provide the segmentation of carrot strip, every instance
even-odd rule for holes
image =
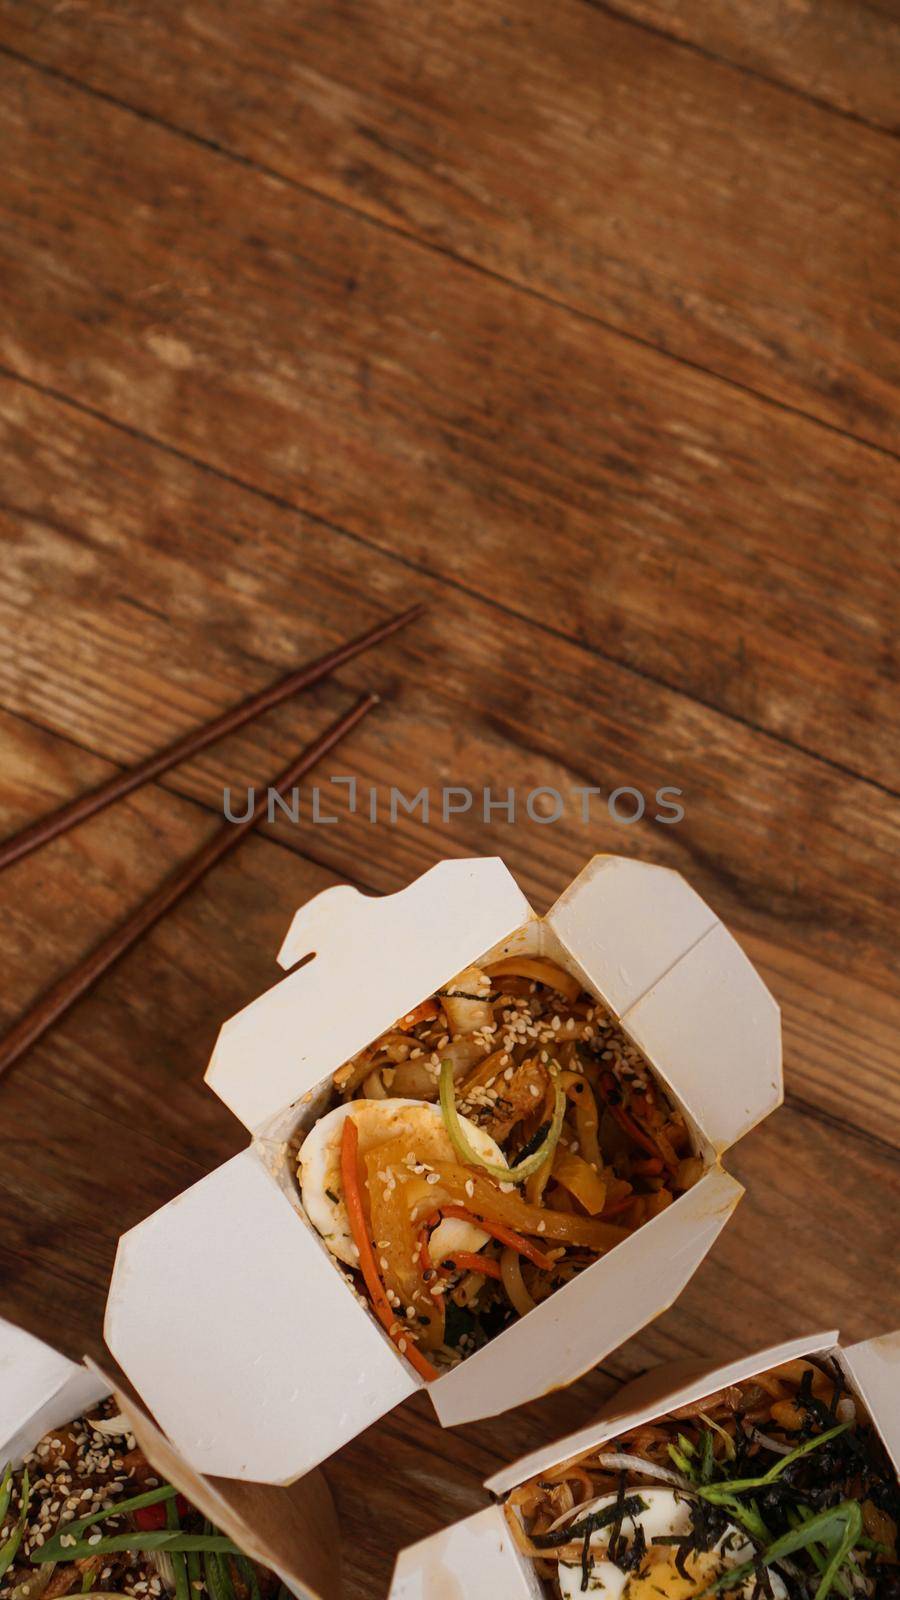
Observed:
[[[634,1173],[645,1176],[656,1176],[664,1171],[664,1163],[660,1157],[656,1156],[644,1160],[632,1161],[631,1168]]]
[[[453,1205],[441,1207],[441,1215],[465,1221],[525,1256],[535,1265],[544,1270],[551,1270],[555,1265],[554,1259],[538,1249],[527,1240],[506,1225],[474,1214],[463,1207]]]
[[[439,1263],[443,1272],[461,1270],[474,1272],[498,1279],[502,1277],[500,1263],[490,1258],[486,1258],[476,1252],[462,1251],[456,1251]]]
[[[429,1251],[429,1237],[427,1225],[423,1225],[418,1232],[418,1245],[419,1263],[424,1275],[433,1272],[434,1268]]]
[[[602,1088],[609,1111],[622,1129],[643,1149],[654,1159],[662,1159],[666,1168],[671,1171],[671,1163],[666,1160],[659,1143],[619,1104],[609,1099],[610,1091],[616,1088],[615,1079],[605,1076],[602,1082]]]
[[[406,1033],[423,1021],[434,1019],[438,1014],[439,1006],[433,997],[421,1003],[397,1022],[393,1031]]]
[[[422,1378],[430,1381],[438,1378],[438,1372],[419,1350],[412,1338],[405,1335],[389,1302],[379,1274],[372,1246],[366,1226],[359,1181],[359,1136],[355,1121],[348,1114],[343,1125],[341,1143],[341,1174],[351,1233],[358,1252],[361,1272],[375,1312],[392,1341],[399,1347],[401,1339],[406,1347],[400,1351]]]
[[[619,1124],[639,1146],[650,1153],[654,1158],[658,1158],[658,1147],[652,1139],[630,1116],[620,1105],[613,1104],[609,1106],[612,1115]]]

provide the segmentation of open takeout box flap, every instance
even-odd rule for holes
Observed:
[[[711,1168],[696,1185],[655,1218],[505,1330],[501,1339],[491,1342],[428,1387],[439,1419],[447,1427],[500,1413],[554,1389],[568,1385],[670,1306],[701,1263],[744,1191],[722,1168]]]
[[[575,956],[607,1007],[621,1018],[718,920],[714,912],[678,872],[640,860],[600,853],[593,857],[559,897],[545,918],[565,948]]]
[[[250,1146],[121,1238],[107,1302],[105,1337],[110,1350],[178,1450],[200,1472],[270,1484],[288,1484],[303,1475],[419,1387],[420,1382],[345,1281],[329,1253]]]
[[[618,856],[595,856],[553,906],[546,920],[591,986],[610,1008],[715,1150],[722,1153],[780,1104],[783,1096],[779,1008],[754,967],[705,901],[675,871]]]
[[[82,1365],[74,1363],[38,1338],[4,1319],[0,1319],[0,1470],[9,1460],[16,1466],[52,1428],[62,1426],[109,1394],[109,1386]]]
[[[231,1538],[244,1554],[273,1570],[300,1600],[340,1600],[340,1535],[332,1498],[322,1475],[316,1470],[288,1488],[210,1478],[196,1471],[135,1400],[88,1359],[87,1365],[102,1383],[104,1393],[112,1393],[147,1461],[222,1533]]]
[[[401,1551],[397,1558],[387,1600],[540,1600],[543,1591],[531,1565],[520,1556],[514,1544],[504,1513],[499,1506],[492,1506]]]
[[[852,1387],[859,1393],[896,1469],[900,1475],[900,1328],[891,1332],[839,1350],[837,1355]]]
[[[815,1354],[832,1353],[840,1335],[835,1330],[809,1335],[772,1346],[724,1365],[696,1364],[689,1378],[682,1375],[673,1383],[673,1365],[684,1370],[684,1363],[666,1364],[652,1370],[625,1386],[605,1404],[589,1424],[541,1449],[531,1452],[487,1480],[485,1487],[496,1495],[504,1495],[532,1478],[599,1447],[604,1443],[682,1407],[700,1401],[733,1384],[738,1383],[785,1362]]]
[[[497,857],[443,860],[402,890],[387,896],[368,896],[345,884],[325,890],[297,911],[277,959],[284,968],[313,957],[222,1025],[205,1080],[250,1130],[260,1130],[476,958],[534,915],[530,906],[503,862]]]

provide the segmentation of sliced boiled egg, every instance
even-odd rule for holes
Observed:
[[[422,1163],[459,1161],[437,1106],[426,1102],[400,1098],[380,1100],[354,1100],[336,1107],[313,1126],[299,1150],[298,1175],[305,1212],[333,1255],[350,1266],[358,1265],[343,1193],[340,1165],[342,1129],[346,1117],[352,1115],[357,1126],[361,1156],[385,1142],[402,1136],[408,1143],[409,1153]],[[484,1231],[457,1219],[443,1218],[431,1235],[430,1254],[435,1262],[451,1258],[456,1251],[478,1251],[490,1237]],[[506,1165],[504,1154],[489,1135],[462,1115],[460,1121],[473,1151],[491,1163]]]
[[[605,1600],[693,1600],[728,1571],[753,1558],[754,1549],[741,1529],[731,1522],[710,1549],[691,1551],[682,1562],[683,1572],[678,1571],[679,1540],[692,1532],[692,1506],[690,1500],[676,1490],[659,1488],[628,1489],[628,1495],[638,1495],[647,1508],[623,1519],[619,1550],[628,1555],[641,1528],[646,1550],[632,1571],[609,1557],[610,1525],[599,1529],[590,1538],[592,1564],[585,1589],[581,1561],[558,1562],[558,1579],[563,1600],[580,1600],[583,1595],[603,1596]],[[608,1495],[580,1507],[570,1516],[574,1525],[590,1512],[610,1510],[616,1506],[617,1495]],[[729,1594],[749,1600],[757,1580],[752,1573]],[[770,1570],[769,1574],[774,1600],[786,1600],[788,1592],[779,1576]]]

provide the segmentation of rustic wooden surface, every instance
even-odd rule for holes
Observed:
[[[2,827],[11,830],[302,660],[419,597],[431,606],[416,629],[3,875],[0,1021],[12,1018],[216,826],[224,786],[264,782],[364,684],[387,696],[330,769],[412,794],[424,784],[680,787],[687,815],[676,827],[568,815],[552,826],[461,818],[267,828],[169,918],[0,1087],[0,1309],[74,1354],[100,1352],[104,1291],[118,1234],[242,1145],[243,1132],[200,1082],[218,1023],[275,978],[273,955],[294,906],[340,878],[388,892],[443,855],[499,851],[543,907],[595,849],[636,853],[683,870],[732,926],[784,1006],[787,1105],[729,1158],[749,1195],[681,1302],[572,1390],[482,1426],[442,1434],[423,1399],[408,1403],[335,1458],[328,1470],[346,1528],[347,1600],[384,1594],[396,1547],[481,1504],[480,1479],[501,1460],[574,1425],[620,1378],[682,1351],[724,1358],[741,1347],[835,1324],[854,1339],[900,1322],[897,1282],[897,627],[896,64],[900,19],[891,5],[743,0],[733,7],[654,0],[338,5],[0,0],[0,388]]]

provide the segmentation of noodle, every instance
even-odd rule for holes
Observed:
[[[897,1541],[900,1516],[900,1487],[882,1444],[838,1372],[800,1361],[754,1377],[635,1430],[521,1485],[507,1500],[506,1517],[519,1550],[532,1561],[548,1595],[560,1600],[559,1562],[591,1570],[595,1558],[592,1538],[574,1537],[582,1510],[615,1502],[615,1497],[653,1488],[690,1507],[689,1536],[678,1536],[679,1560],[707,1560],[728,1526],[737,1527],[737,1542],[752,1550],[749,1579],[737,1564],[733,1585],[717,1584],[730,1596],[752,1591],[755,1565],[763,1561],[782,1587],[757,1591],[800,1596],[857,1594],[880,1600],[900,1593]],[[644,1555],[638,1545],[637,1511],[625,1545],[616,1545],[615,1561],[631,1574],[651,1574],[641,1592],[667,1598],[664,1537],[656,1536]],[[845,1555],[833,1543],[836,1584],[823,1591],[822,1549],[828,1543],[829,1516],[845,1533]],[[579,1503],[559,1504],[559,1485],[578,1484]],[[612,1560],[600,1533],[596,1560]],[[778,1418],[789,1406],[792,1424],[786,1428]],[[687,1594],[680,1577],[672,1593]]]
[[[602,1256],[699,1179],[704,1169],[686,1124],[632,1041],[572,974],[547,958],[514,954],[463,973],[416,1007],[334,1074],[335,1097],[320,1123],[351,1102],[364,1128],[353,1238],[361,1220],[373,1249],[375,1277],[361,1275],[350,1233],[339,1165],[329,1156],[327,1182],[300,1145],[298,1177],[307,1213],[386,1324],[386,1293],[393,1339],[411,1351],[428,1349],[442,1368],[459,1360]],[[456,1267],[447,1274],[430,1242],[441,1228],[436,1250]],[[419,1122],[402,1108],[419,1106]]]

